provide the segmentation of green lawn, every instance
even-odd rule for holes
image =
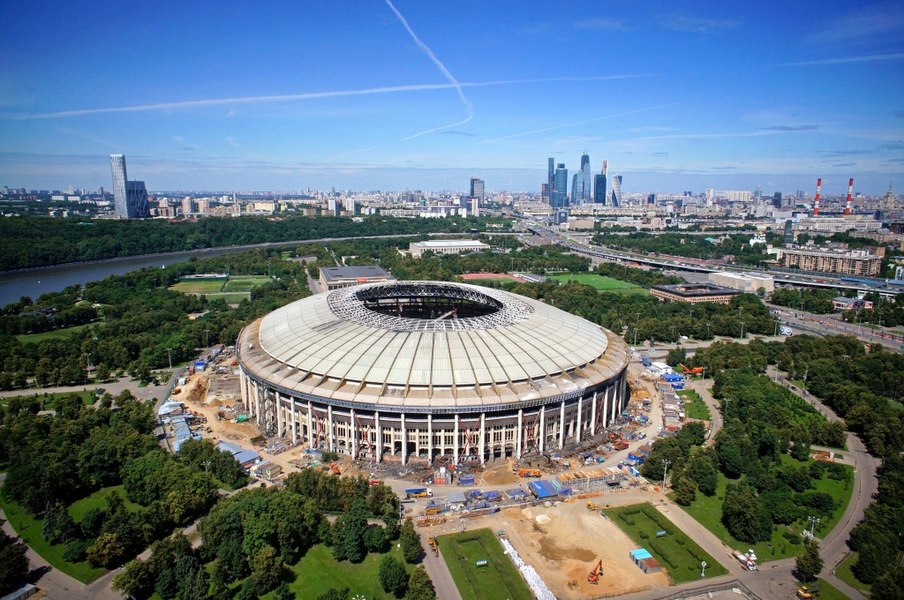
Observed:
[[[704,420],[709,421],[712,417],[709,408],[695,390],[682,390],[677,393],[683,400],[685,404],[685,414],[687,418]]]
[[[716,494],[711,497],[698,493],[693,504],[687,507],[680,507],[732,548],[743,551],[753,547],[760,563],[784,558],[795,557],[803,551],[803,543],[793,544],[782,534],[788,531],[798,537],[806,526],[806,519],[788,526],[779,525],[774,528],[771,539],[767,542],[759,542],[751,544],[733,539],[721,521],[722,513],[722,505],[728,480],[723,474],[719,472]],[[839,505],[830,518],[821,520],[816,530],[817,537],[823,537],[838,523],[850,500],[853,489],[852,480],[852,470],[848,468],[849,478],[847,482],[831,480],[826,477],[814,482],[814,490],[829,493]],[[788,461],[794,460],[787,456]]]
[[[233,292],[227,293],[209,293],[204,296],[209,300],[218,299],[222,299],[228,304],[239,304],[243,300],[250,300],[250,292]]]
[[[727,570],[649,503],[606,509],[605,513],[640,547],[647,549],[663,566],[674,583],[678,584],[699,579],[701,561],[707,561],[706,577],[714,577],[726,574]],[[663,530],[668,532],[664,537],[657,537],[657,532]]]
[[[837,577],[852,587],[868,594],[871,592],[871,585],[859,581],[851,570],[853,566],[857,561],[859,557],[858,552],[851,552],[837,567],[835,571]]]
[[[384,592],[379,582],[378,571],[380,562],[385,554],[369,553],[362,563],[354,564],[347,561],[338,562],[333,559],[331,549],[321,544],[312,547],[300,561],[291,567],[297,578],[289,585],[296,598],[302,600],[314,600],[331,588],[349,587],[352,597],[360,596],[372,600],[388,600],[394,597]],[[394,545],[388,553],[401,562],[405,564],[401,550]],[[406,565],[409,572],[413,570],[414,566]],[[271,592],[266,598],[275,597]]]
[[[248,292],[254,287],[269,282],[270,278],[266,276],[231,276],[222,289],[223,292]]]
[[[92,405],[96,400],[96,392],[93,390],[85,390],[81,391],[47,394],[23,394],[19,396],[4,398],[0,398],[0,405],[4,405],[10,400],[14,398],[37,398],[41,404],[42,410],[55,409],[60,398],[74,394],[80,397],[82,401],[85,405]]]
[[[203,294],[221,291],[227,281],[224,279],[217,279],[213,280],[197,280],[181,281],[173,285],[168,289],[187,294]]]
[[[561,282],[574,281],[591,286],[602,292],[625,294],[637,294],[644,295],[648,294],[648,290],[638,285],[605,276],[592,273],[567,273],[565,274],[552,275],[550,278]]]
[[[818,596],[819,600],[848,600],[847,596],[839,590],[823,579],[817,579],[818,591]]]
[[[16,335],[16,339],[22,344],[26,344],[30,343],[35,344],[51,339],[60,339],[67,338],[76,333],[92,325],[92,323],[43,332],[30,334],[22,334]]]
[[[464,600],[494,600],[506,598],[510,600],[531,600],[533,595],[512,562],[504,553],[502,546],[489,528],[458,533],[438,537],[439,548],[460,593]],[[488,564],[482,567],[475,566],[477,560],[486,560]]]
[[[24,508],[11,500],[0,497],[0,501],[9,523],[20,537],[36,552],[55,568],[84,583],[89,583],[105,573],[105,569],[92,567],[86,562],[70,563],[62,559],[66,546],[62,544],[50,545],[41,537],[42,521],[34,518],[26,512]]]
[[[69,506],[68,511],[73,520],[78,523],[83,519],[85,515],[90,509],[95,508],[103,509],[107,507],[106,498],[112,494],[118,494],[122,499],[127,509],[131,511],[140,508],[140,505],[132,502],[127,498],[122,485],[117,485],[103,488],[82,499],[76,501]]]

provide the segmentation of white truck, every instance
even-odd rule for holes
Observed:
[[[734,557],[749,571],[756,571],[757,567],[754,559],[747,555],[739,551],[734,553]]]

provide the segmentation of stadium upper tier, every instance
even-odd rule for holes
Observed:
[[[621,375],[627,362],[627,347],[618,337],[588,321],[532,299],[498,290],[457,283],[416,281],[367,284],[312,296],[282,307],[247,326],[239,340],[240,360],[246,375],[290,394],[367,404],[379,407],[482,407],[492,411],[491,405],[531,403],[577,393]]]

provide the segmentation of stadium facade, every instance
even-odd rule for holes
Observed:
[[[532,299],[499,290],[449,282],[408,281],[369,284],[341,289],[295,301],[247,325],[239,335],[238,348],[242,399],[249,415],[266,434],[290,437],[294,443],[338,452],[373,461],[446,458],[482,462],[492,458],[558,451],[601,433],[622,411],[628,399],[626,380],[628,348],[618,336],[588,321]]]

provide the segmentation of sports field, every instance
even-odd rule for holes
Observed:
[[[648,293],[646,289],[638,285],[605,276],[592,273],[567,273],[552,276],[549,278],[562,282],[575,281],[582,284],[589,285],[602,292],[622,294],[639,294],[644,295]]]
[[[533,595],[512,562],[504,553],[503,548],[490,529],[480,529],[438,537],[438,545],[463,600],[495,600],[499,599],[520,600],[531,600]],[[477,566],[478,561],[486,561],[486,566]]]
[[[78,325],[44,332],[29,334],[20,334],[16,335],[17,340],[22,344],[31,343],[37,344],[49,339],[64,339],[92,325],[90,322],[89,324]]]
[[[726,574],[727,570],[649,503],[644,503],[615,508],[605,509],[606,514],[640,547],[646,548],[667,571],[672,581],[676,584],[700,579],[701,561],[707,562],[706,577],[713,577]],[[660,536],[661,531],[666,533]]]
[[[181,281],[170,288],[175,291],[187,294],[202,294],[218,292],[224,287],[225,280],[221,279],[213,280],[201,280]]]
[[[250,290],[269,281],[269,277],[256,275],[233,276],[223,279],[212,279],[181,281],[169,288],[180,293],[202,295],[210,299],[222,299],[228,304],[237,304],[244,300],[250,300]]]
[[[270,277],[264,276],[231,276],[226,282],[222,289],[223,292],[248,292],[254,287],[268,282]]]

